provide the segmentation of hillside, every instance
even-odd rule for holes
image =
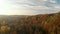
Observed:
[[[60,34],[60,13],[56,13],[54,14],[42,14],[31,16],[18,16],[20,15],[16,16],[0,16],[0,29],[1,27],[0,32],[2,34]]]

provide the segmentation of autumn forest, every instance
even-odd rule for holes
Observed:
[[[30,16],[26,15],[14,15],[10,16],[0,15],[0,34],[60,34],[60,13],[56,13],[52,14],[42,14]]]

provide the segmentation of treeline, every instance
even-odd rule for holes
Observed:
[[[13,18],[13,21],[9,21],[9,20],[7,22],[10,23],[10,25],[5,25],[4,24],[1,26],[1,30],[0,31],[1,34],[60,34],[60,13],[56,13],[56,14],[40,14],[40,15],[35,15],[35,16],[25,16],[23,18],[18,18],[14,20]],[[12,19],[11,20],[12,20]],[[13,24],[12,23],[13,23]],[[11,25],[12,24],[12,25]],[[3,26],[3,27],[2,27]]]

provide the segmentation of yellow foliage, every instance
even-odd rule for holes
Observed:
[[[8,26],[1,26],[1,31],[5,31],[7,27]]]

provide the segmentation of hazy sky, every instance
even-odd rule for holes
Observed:
[[[27,15],[40,14],[51,13],[55,13],[60,11],[60,0],[0,0],[0,15]]]

